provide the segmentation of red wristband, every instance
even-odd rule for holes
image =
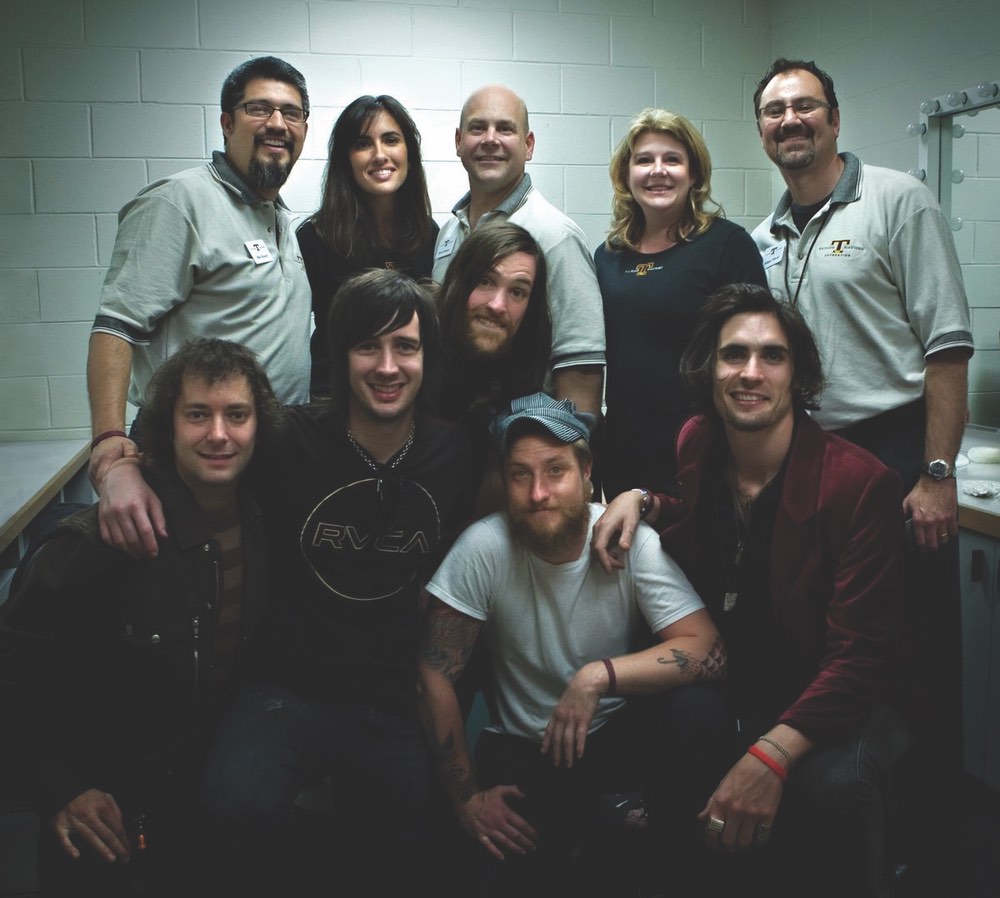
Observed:
[[[783,782],[787,780],[788,776],[788,770],[772,758],[765,752],[756,745],[752,745],[747,749],[748,753],[763,763],[773,771]]]
[[[601,659],[607,670],[609,681],[609,686],[606,694],[610,696],[615,695],[617,684],[617,680],[615,670],[609,657]]]
[[[92,440],[91,449],[92,450],[100,443],[106,439],[112,437],[117,437],[128,438],[128,434],[122,430],[114,429],[100,433]]]

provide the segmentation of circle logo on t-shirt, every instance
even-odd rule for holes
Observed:
[[[415,580],[424,563],[440,541],[441,522],[437,506],[429,492],[416,482],[395,477],[373,478],[347,484],[324,497],[310,513],[300,534],[300,548],[311,570],[328,590],[343,598],[359,601],[373,601],[394,596]]]

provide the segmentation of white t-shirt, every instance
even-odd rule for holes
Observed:
[[[500,725],[490,729],[540,742],[551,713],[573,675],[586,663],[637,651],[650,636],[704,606],[684,574],[662,549],[657,533],[649,526],[641,524],[623,568],[607,575],[591,553],[588,540],[580,559],[560,565],[549,564],[512,540],[506,514],[496,513],[471,525],[459,538],[426,587],[431,594],[462,613],[483,622],[493,672]],[[602,697],[589,730],[595,732],[624,701],[621,697]],[[592,503],[590,529],[605,509]]]

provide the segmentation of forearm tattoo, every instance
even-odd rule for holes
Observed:
[[[671,648],[671,657],[661,657],[657,659],[658,663],[666,665],[677,665],[682,675],[696,681],[710,681],[720,679],[724,674],[726,662],[726,650],[721,637],[717,637],[710,648],[705,658],[701,659],[696,657],[688,652],[675,648]]]
[[[420,662],[443,675],[454,685],[467,663],[476,643],[482,623],[463,614],[450,610],[432,609],[425,615],[424,630],[420,648]]]

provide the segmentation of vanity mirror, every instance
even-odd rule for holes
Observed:
[[[911,134],[921,136],[919,168],[911,171],[935,192],[951,224],[963,271],[971,311],[976,351],[969,369],[970,418],[973,423],[1000,427],[1000,80],[985,80],[975,85],[925,100],[920,107],[921,119],[908,127]]]

